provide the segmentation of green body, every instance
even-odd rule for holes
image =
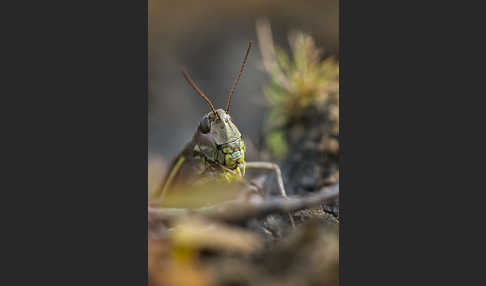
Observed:
[[[223,180],[227,182],[239,181],[245,173],[245,147],[241,134],[229,115],[222,108],[215,111],[218,116],[211,112],[204,116],[192,139],[181,152],[173,161],[167,174],[163,181],[159,190],[155,195],[163,197],[172,190],[194,186],[213,180]],[[203,133],[204,129],[200,127],[206,119],[210,130]]]
[[[211,102],[196,85],[183,69],[182,72],[187,81],[208,105],[212,111],[204,115],[192,139],[174,160],[171,165],[159,189],[155,194],[155,197],[162,200],[167,193],[180,188],[186,189],[214,179],[230,182],[241,179],[245,172],[245,146],[241,134],[236,126],[232,121],[229,111],[231,101],[231,97],[234,92],[246,62],[251,46],[250,41],[242,65],[228,97],[228,102],[225,110],[221,109],[215,109]]]

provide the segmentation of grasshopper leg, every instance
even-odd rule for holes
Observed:
[[[185,157],[184,156],[180,156],[177,160],[174,166],[170,172],[168,176],[167,180],[161,188],[156,194],[158,198],[159,202],[162,202],[166,195],[167,191],[171,186],[172,182],[179,171],[185,159]]]
[[[283,197],[287,199],[288,198],[285,190],[281,173],[281,171],[278,165],[270,162],[246,162],[245,167],[251,169],[256,169],[272,171],[275,173],[276,178],[278,187],[280,192],[282,196]],[[289,218],[293,227],[294,229],[295,227],[295,223],[292,215],[289,212]]]

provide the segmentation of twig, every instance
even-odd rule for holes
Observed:
[[[299,210],[316,206],[337,199],[339,192],[339,185],[337,184],[308,196],[296,198],[292,197],[267,200],[257,203],[245,203],[229,202],[225,205],[209,207],[205,211],[201,212],[206,216],[211,218],[218,219],[228,222],[240,222],[248,220],[248,219],[264,217],[271,214],[285,214]]]
[[[312,207],[326,203],[337,199],[339,194],[339,183],[329,187],[325,187],[316,193],[305,197],[298,197],[278,198],[256,202],[229,201],[213,206],[190,210],[186,209],[162,208],[155,208],[149,207],[149,216],[156,217],[163,220],[170,220],[184,215],[195,214],[202,215],[208,218],[234,223],[246,221],[255,218],[261,218],[271,214],[285,214],[299,210]]]

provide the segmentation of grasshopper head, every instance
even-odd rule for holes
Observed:
[[[211,112],[203,116],[195,135],[194,141],[196,142],[195,151],[200,153],[209,161],[216,162],[232,170],[239,168],[244,172],[245,159],[245,148],[241,134],[229,115],[223,109],[217,109],[215,114]]]
[[[245,147],[239,131],[235,124],[233,123],[229,114],[231,99],[246,63],[251,46],[250,42],[244,58],[242,65],[228,97],[228,102],[225,110],[221,109],[215,109],[211,102],[195,84],[184,70],[182,71],[184,76],[188,82],[194,89],[207,103],[211,111],[202,118],[193,140],[195,141],[194,150],[195,156],[201,156],[210,162],[215,162],[228,169],[235,170],[241,176],[245,171],[245,162],[244,158],[245,152]]]

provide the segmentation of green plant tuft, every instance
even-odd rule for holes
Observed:
[[[285,138],[285,128],[293,121],[301,117],[306,110],[313,106],[327,109],[328,118],[331,135],[337,136],[339,128],[339,67],[337,61],[332,58],[321,60],[321,51],[317,49],[311,36],[298,32],[291,37],[290,44],[293,57],[291,58],[280,47],[275,47],[268,55],[272,55],[271,59],[263,59],[272,64],[267,65],[266,69],[270,77],[269,83],[264,88],[264,94],[270,105],[270,111],[265,123],[266,132],[269,134],[266,144],[276,158],[282,158],[288,150]]]

